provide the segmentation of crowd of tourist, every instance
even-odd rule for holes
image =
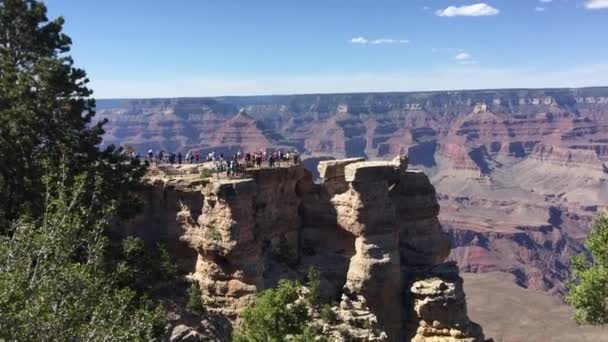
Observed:
[[[279,149],[273,151],[261,150],[257,152],[251,152],[243,153],[239,151],[228,157],[221,153],[217,153],[213,150],[202,157],[200,151],[189,151],[184,155],[180,152],[170,152],[160,149],[155,152],[152,148],[147,151],[145,162],[159,166],[157,165],[166,164],[172,165],[191,164],[198,164],[202,162],[214,162],[213,168],[216,173],[226,172],[228,177],[244,175],[247,168],[277,167],[293,165],[300,163],[300,158],[298,152],[294,149],[283,150]],[[131,157],[136,160],[141,160],[139,152],[131,152]]]

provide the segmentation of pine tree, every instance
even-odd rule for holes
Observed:
[[[608,212],[604,212],[596,218],[591,232],[587,238],[585,246],[590,256],[583,254],[574,257],[572,263],[572,275],[571,280],[568,285],[569,292],[566,298],[569,303],[575,307],[575,319],[581,324],[602,325],[608,323]]]
[[[117,199],[119,215],[127,216],[132,213],[133,203],[128,190],[136,186],[144,170],[131,162],[112,145],[103,150],[99,148],[102,138],[104,121],[94,122],[95,102],[91,97],[92,92],[87,86],[88,81],[85,71],[75,67],[72,59],[68,54],[72,40],[62,32],[63,18],[48,21],[45,4],[32,0],[0,0],[0,220],[1,233],[6,234],[9,222],[24,214],[39,216],[44,206],[44,191],[41,177],[62,165],[70,177],[94,169],[106,180],[106,189],[98,195],[108,200]]]
[[[63,18],[48,21],[44,4],[33,0],[0,0],[0,341],[48,341],[148,340],[160,334],[164,324],[164,312],[132,284],[123,284],[112,271],[116,261],[108,257],[107,231],[115,219],[131,216],[139,206],[132,193],[139,185],[145,169],[113,146],[100,149],[104,121],[94,122],[95,105],[85,72],[77,68],[68,54],[72,40],[62,32]]]

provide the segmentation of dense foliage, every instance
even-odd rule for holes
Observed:
[[[0,288],[0,340],[32,341],[49,340],[147,340],[159,334],[163,324],[163,312],[146,297],[148,264],[139,259],[144,253],[140,242],[131,239],[124,242],[120,257],[109,256],[108,229],[116,219],[130,217],[139,207],[132,194],[139,184],[145,169],[113,146],[100,148],[104,122],[94,122],[95,103],[84,71],[75,67],[68,53],[72,40],[62,32],[63,19],[47,20],[45,5],[35,0],[0,0],[0,161]],[[158,258],[163,268],[172,269],[166,254],[159,250]]]
[[[246,309],[242,315],[243,325],[239,331],[235,333],[234,340],[240,342],[285,341],[287,336],[292,336],[298,340],[303,341],[309,340],[313,335],[307,327],[307,323],[309,320],[307,308],[304,302],[295,302],[298,298],[298,291],[301,286],[299,283],[286,280],[281,280],[277,287],[263,291],[258,294],[254,305]]]
[[[582,254],[573,258],[572,265],[572,278],[569,284],[569,293],[567,296],[567,301],[576,308],[575,317],[578,323],[585,324],[600,325],[608,323],[608,212],[604,212],[596,218],[591,232],[587,239],[585,246],[590,255],[590,259],[587,255]]]
[[[94,122],[95,102],[91,97],[92,92],[87,86],[88,80],[84,71],[73,66],[73,61],[68,54],[71,43],[70,38],[62,32],[63,18],[48,21],[44,4],[33,0],[0,0],[0,159],[0,225],[6,234],[11,221],[22,215],[39,216],[44,209],[45,193],[42,181],[44,175],[62,166],[68,174],[65,181],[68,185],[75,175],[93,171],[104,180],[105,187],[98,195],[105,200],[115,200],[117,204],[117,214],[127,217],[132,211],[134,202],[128,190],[137,184],[144,170],[137,165],[125,162],[126,158],[112,146],[102,149],[98,148],[102,138],[104,121]]]
[[[307,276],[307,284],[309,291],[307,298],[311,306],[316,307],[321,304],[321,293],[320,272],[316,268],[311,266],[308,271]]]
[[[87,188],[86,175],[75,179],[75,189],[68,189],[61,180],[50,178],[44,181],[48,188],[46,210],[40,219],[24,218],[14,223],[12,236],[0,236],[0,340],[34,341],[45,340],[145,340],[159,334],[163,327],[163,312],[143,296],[130,288],[117,286],[115,278],[104,272],[107,240],[103,232],[113,216],[114,203],[103,204],[97,209],[84,203],[96,200],[100,184],[95,189]]]
[[[134,236],[129,236],[122,241],[120,251],[112,250],[109,252],[113,254],[109,259],[109,265],[113,270],[119,285],[125,287],[129,287],[140,292],[149,292],[156,283],[173,279],[177,273],[177,268],[164,246],[159,244],[153,248],[147,247],[142,239]]]
[[[321,280],[321,274],[316,268],[310,267],[307,274],[306,291],[300,296],[299,291],[305,289],[300,283],[285,279],[280,280],[276,288],[268,289],[257,294],[255,303],[246,309],[242,315],[243,325],[234,333],[234,340],[238,342],[287,341],[299,341],[303,342],[312,341],[322,342],[327,340],[324,336],[317,334],[311,326],[313,312],[318,310],[322,303],[320,291]],[[335,323],[337,317],[326,302],[321,309],[321,318],[330,323]]]
[[[204,312],[204,308],[202,304],[202,293],[197,283],[192,283],[188,291],[187,308],[191,311],[198,314],[202,314]]]

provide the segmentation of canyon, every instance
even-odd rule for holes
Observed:
[[[131,146],[142,153],[150,148],[184,152],[193,149],[223,153],[258,151],[262,149],[297,149],[301,154],[313,180],[322,180],[317,168],[320,161],[344,158],[390,159],[399,154],[408,154],[411,166],[426,173],[436,190],[436,198],[440,206],[439,221],[450,242],[449,260],[455,261],[461,272],[484,274],[533,292],[538,291],[559,299],[564,296],[571,255],[584,252],[583,243],[594,217],[608,201],[607,165],[608,159],[608,88],[583,88],[579,89],[521,89],[398,93],[291,95],[203,98],[98,100],[98,117],[109,119],[104,142]]]
[[[337,323],[320,325],[335,341],[402,341],[487,342],[479,325],[469,320],[462,280],[455,262],[446,260],[450,252],[448,238],[438,222],[439,207],[435,190],[425,173],[407,167],[407,158],[398,158],[392,161],[365,161],[362,157],[320,162],[318,170],[323,182],[315,183],[311,173],[300,164],[271,168],[249,169],[245,177],[233,179],[207,175],[203,170],[213,168],[212,163],[189,165],[152,167],[146,178],[146,186],[140,193],[144,206],[143,213],[117,230],[125,234],[142,236],[148,243],[163,242],[177,261],[182,274],[200,288],[206,313],[238,325],[240,315],[254,300],[257,292],[276,286],[280,279],[303,280],[311,266],[320,272],[320,296],[326,303],[335,303],[333,309],[339,318]],[[226,339],[226,335],[213,337],[218,340]]]

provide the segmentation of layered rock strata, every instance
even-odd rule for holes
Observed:
[[[569,277],[571,250],[581,250],[590,228],[590,222],[608,200],[608,87],[571,89],[515,89],[401,93],[341,94],[127,100],[101,100],[97,102],[98,117],[110,119],[105,126],[104,144],[129,145],[142,153],[150,149],[185,153],[192,149],[229,155],[233,153],[296,148],[312,170],[319,159],[359,156],[378,158],[398,153],[408,153],[411,164],[425,169],[441,197],[443,226],[448,228],[453,248],[452,259],[457,260],[461,271],[472,272],[500,271],[513,274],[519,285],[563,296],[564,281]],[[319,226],[315,224],[305,231],[314,236]],[[564,237],[556,240],[556,230]],[[461,239],[473,235],[479,238]]]
[[[439,211],[434,188],[423,173],[407,169],[407,158],[396,158],[393,162],[379,161],[372,162],[355,158],[347,160],[324,161],[319,164],[320,184],[313,183],[311,174],[300,165],[279,168],[250,170],[248,179],[207,179],[195,187],[179,187],[187,196],[199,196],[201,201],[181,201],[177,219],[185,231],[181,239],[196,251],[197,259],[191,278],[200,286],[205,307],[211,313],[224,315],[234,320],[253,300],[256,293],[273,286],[282,278],[303,280],[309,267],[316,267],[321,273],[321,295],[325,301],[342,301],[340,308],[355,305],[354,311],[343,314],[345,321],[368,315],[352,314],[359,311],[372,315],[388,341],[484,341],[483,332],[466,316],[466,303],[457,269],[451,264],[442,264],[449,253],[449,245],[437,218]]]

